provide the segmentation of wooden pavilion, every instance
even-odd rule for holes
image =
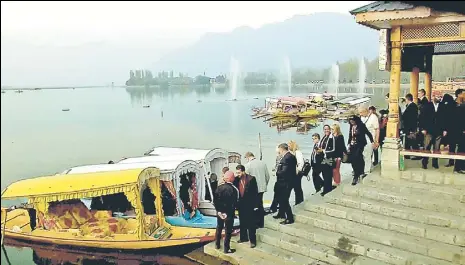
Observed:
[[[434,55],[459,54],[465,54],[465,5],[452,1],[377,1],[349,12],[355,17],[357,23],[380,31],[380,40],[379,69],[390,71],[389,121],[387,127],[387,133],[382,156],[382,174],[392,174],[398,171],[400,143],[399,134],[399,110],[398,106],[399,100],[401,72],[411,72],[410,92],[414,97],[415,102],[418,94],[419,72],[425,73],[424,87],[426,91],[426,97],[431,101],[432,73],[432,59]]]

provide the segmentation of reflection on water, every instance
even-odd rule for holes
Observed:
[[[142,155],[146,150],[154,146],[173,146],[193,148],[213,148],[220,147],[236,151],[242,154],[248,151],[258,153],[258,133],[261,134],[263,155],[263,159],[271,169],[275,162],[275,148],[277,144],[293,139],[298,143],[305,156],[309,157],[312,147],[311,135],[315,132],[322,133],[322,122],[307,120],[276,120],[269,123],[250,117],[252,106],[263,106],[263,98],[277,95],[278,88],[271,86],[247,86],[243,88],[241,100],[235,101],[227,101],[230,97],[229,89],[224,87],[180,87],[161,88],[95,88],[68,90],[56,90],[24,91],[24,93],[1,93],[1,190],[16,180],[57,173],[76,165],[106,163],[110,160],[118,160],[123,157]],[[7,247],[8,255],[12,264],[56,264],[73,264],[84,257],[81,253],[71,253],[71,261],[62,262],[56,259],[67,251],[46,248],[49,254],[45,255],[43,250],[34,249],[36,258],[33,259],[33,249],[26,248]],[[193,264],[179,258],[169,261],[167,256],[154,256],[153,252],[136,258],[134,264]],[[324,86],[296,86],[291,89],[294,96],[301,96],[311,92],[324,92]],[[386,108],[384,97],[389,88],[368,88],[367,93],[372,89],[377,89],[372,101],[374,105]],[[312,183],[304,180],[303,184],[304,195],[314,192]],[[116,259],[104,258],[108,263],[89,260],[84,264],[114,264],[121,256]],[[357,88],[345,88],[341,84],[340,91],[355,92]],[[349,127],[341,122],[342,132],[347,136]],[[272,191],[275,178],[272,174],[268,190]],[[263,197],[267,200],[272,200],[272,193],[268,191]],[[344,164],[340,171],[349,171],[351,167]],[[70,108],[69,112],[62,112],[62,108]],[[99,257],[94,252],[89,257]],[[2,252],[2,264],[6,261]],[[145,258],[153,259],[144,263]],[[142,108],[148,104],[151,108]],[[159,114],[163,110],[163,118]],[[291,194],[291,201],[295,198]],[[35,262],[42,259],[42,263]]]
[[[193,249],[188,249],[176,248],[176,250],[166,251],[162,254],[155,254],[151,252],[125,253],[121,252],[94,252],[78,249],[70,249],[60,248],[52,246],[48,247],[44,246],[34,246],[31,248],[26,248],[27,244],[15,241],[8,240],[6,249],[2,254],[2,264],[15,264],[58,265],[128,265],[126,264],[139,265],[159,264],[168,265],[197,265],[198,263],[185,258],[179,257],[179,253],[188,252]],[[11,259],[10,256],[15,256],[17,259]],[[20,252],[22,255],[15,255]]]

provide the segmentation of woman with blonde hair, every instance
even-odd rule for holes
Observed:
[[[288,142],[289,150],[296,158],[297,162],[297,171],[296,169],[297,174],[293,187],[295,195],[295,205],[297,205],[301,203],[304,199],[301,181],[303,176],[302,171],[303,166],[305,162],[303,156],[303,155],[295,141],[292,140]]]
[[[340,169],[341,162],[343,158],[344,154],[347,154],[347,149],[346,149],[344,137],[341,132],[341,128],[340,128],[339,124],[335,123],[331,127],[334,138],[335,144],[335,165],[333,169],[333,179],[336,186],[340,184],[341,180]]]

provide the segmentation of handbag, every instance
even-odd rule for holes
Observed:
[[[341,160],[342,163],[350,163],[349,160],[349,155],[347,153],[343,153],[343,156]]]

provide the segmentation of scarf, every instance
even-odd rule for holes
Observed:
[[[240,197],[243,197],[245,192],[245,188],[248,184],[250,180],[250,176],[248,175],[244,175],[246,176],[242,176],[239,181],[239,187]]]

